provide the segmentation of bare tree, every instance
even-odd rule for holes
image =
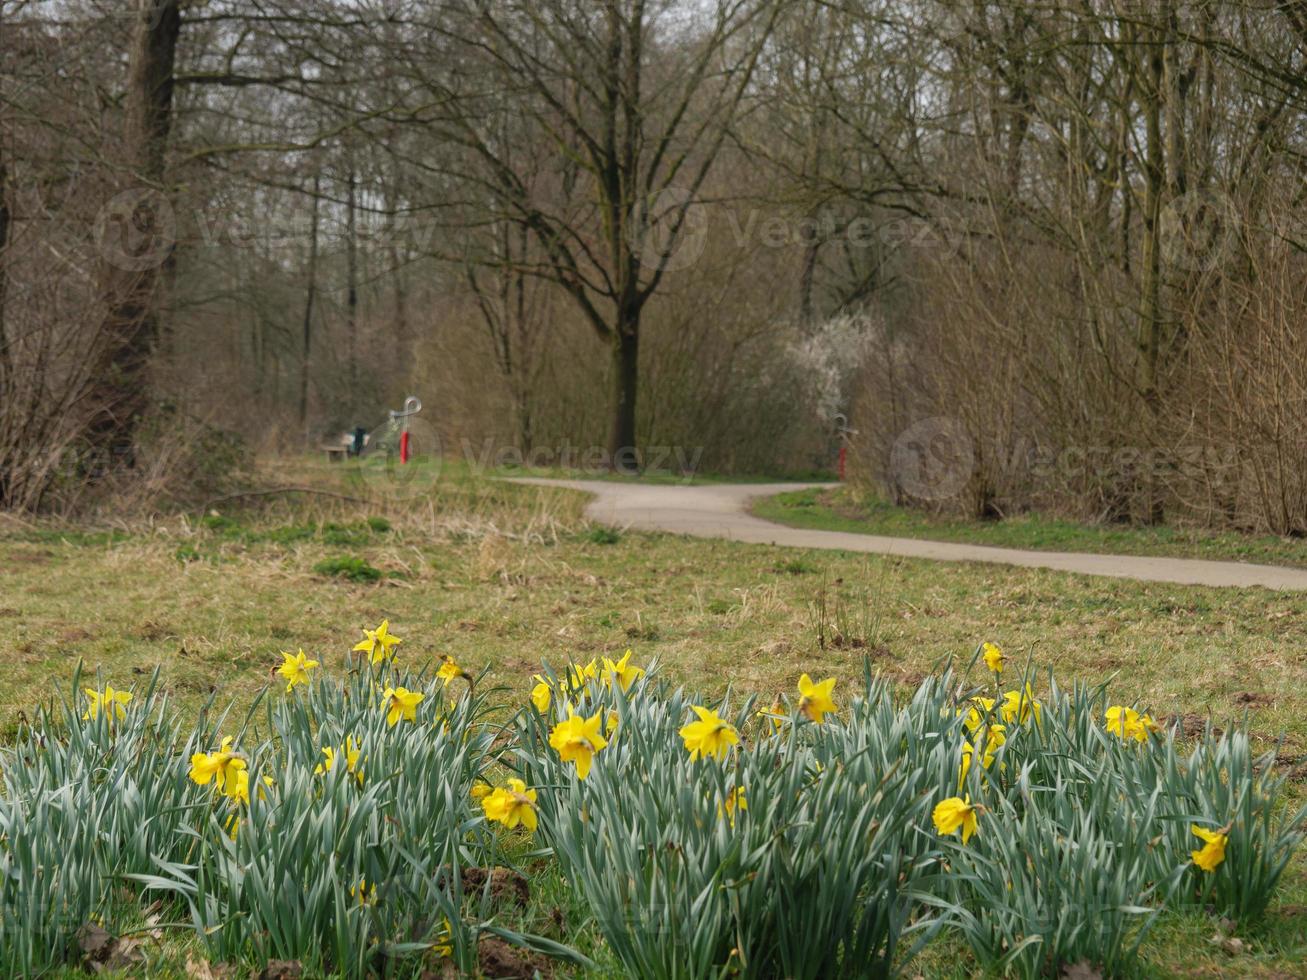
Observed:
[[[659,0],[608,0],[585,6],[562,0],[506,0],[497,3],[450,0],[428,26],[458,51],[450,64],[433,63],[425,43],[409,46],[403,66],[424,107],[413,114],[455,153],[440,162],[408,161],[475,190],[489,201],[490,218],[520,225],[539,246],[521,272],[551,280],[566,292],[610,352],[612,394],[609,448],[614,467],[631,470],[635,465],[641,316],[682,247],[698,196],[743,101],[780,6],[776,0],[719,0],[699,6]],[[551,148],[559,163],[555,180],[531,182],[518,170],[513,146],[496,142],[482,120],[502,106],[506,94],[524,121],[523,135]],[[559,181],[580,181],[576,194],[557,194]]]

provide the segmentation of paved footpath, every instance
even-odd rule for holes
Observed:
[[[824,484],[749,484],[663,485],[600,481],[521,478],[513,482],[580,490],[594,495],[585,512],[590,519],[613,526],[803,548],[872,553],[943,561],[984,562],[1138,580],[1220,587],[1262,587],[1281,590],[1307,590],[1307,569],[1205,560],[1025,550],[844,532],[789,528],[754,516],[748,512],[750,499]]]

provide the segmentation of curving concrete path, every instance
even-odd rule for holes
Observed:
[[[594,496],[585,512],[591,520],[614,526],[793,547],[882,554],[943,561],[984,562],[1145,581],[1219,587],[1262,587],[1279,590],[1307,590],[1307,570],[1244,563],[1172,558],[1024,550],[926,540],[784,527],[748,513],[750,499],[810,487],[830,486],[816,483],[680,485],[660,485],[604,481],[519,478],[512,482],[580,490]]]

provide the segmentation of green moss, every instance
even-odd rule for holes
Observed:
[[[330,577],[341,578],[356,582],[375,582],[383,579],[383,572],[360,557],[340,556],[322,560],[313,566],[313,571],[318,574]]]

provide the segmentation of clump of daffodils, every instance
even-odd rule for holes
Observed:
[[[1154,914],[1163,907],[1214,907],[1251,919],[1262,911],[1304,826],[1304,817],[1279,818],[1271,755],[1255,759],[1240,733],[1211,734],[1180,759],[1178,736],[1135,707],[1108,703],[1105,688],[1062,690],[1050,679],[1041,702],[1033,677],[1003,683],[1007,660],[997,644],[981,644],[989,696],[961,697],[952,676],[929,680],[906,702],[884,678],[836,703],[837,680],[801,674],[791,691],[731,710],[651,679],[629,650],[534,675],[530,701],[508,727],[486,723],[485,701],[474,692],[445,712],[448,684],[473,678],[450,656],[419,683],[393,663],[399,641],[385,620],[354,648],[372,665],[332,683],[301,648],[259,671],[285,680],[287,697],[268,698],[271,737],[253,745],[254,724],[220,740],[206,728],[183,758],[171,743],[146,812],[172,822],[140,853],[163,856],[180,892],[190,895],[193,850],[169,852],[170,842],[209,833],[223,846],[202,853],[240,857],[228,867],[204,865],[205,879],[244,919],[229,928],[233,951],[263,941],[270,931],[235,872],[280,885],[276,843],[302,821],[350,816],[403,842],[427,892],[408,895],[389,860],[346,851],[354,844],[326,835],[313,845],[304,875],[334,875],[330,898],[362,926],[419,908],[439,954],[476,963],[458,898],[446,896],[454,847],[485,867],[514,860],[511,831],[534,835],[592,907],[631,910],[599,929],[627,930],[631,921],[655,923],[646,936],[623,931],[612,947],[640,951],[625,967],[636,975],[700,975],[705,964],[680,962],[678,949],[723,949],[713,971],[727,971],[766,941],[812,942],[808,963],[842,964],[848,949],[894,964],[893,939],[803,937],[813,916],[885,903],[866,922],[910,922],[923,895],[962,912],[949,925],[965,932],[979,963],[999,969],[1028,936],[1031,971],[1058,964],[1070,946],[1021,910],[1043,907],[1072,934],[1108,936],[1076,951],[1114,974],[1127,971],[1113,937],[1137,934],[1114,923],[1086,932],[1080,918]],[[129,785],[138,760],[151,758],[134,738],[152,716],[150,695],[75,685],[64,724],[83,733],[98,768],[113,751],[131,760],[116,778]],[[44,738],[19,752],[0,751],[0,801],[21,808],[31,792],[10,782],[27,753],[62,752],[79,739]],[[775,891],[801,886],[805,902],[793,909],[748,892],[754,880]],[[143,869],[114,866],[86,881],[135,880]],[[656,873],[667,888],[654,896],[639,890]],[[664,941],[670,929],[688,930],[683,945]],[[1107,898],[1087,910],[1079,889]],[[360,931],[360,950],[387,937]],[[1146,782],[1153,794],[1146,803],[1130,790]],[[588,781],[599,755],[606,771]],[[113,824],[138,829],[136,817]]]

